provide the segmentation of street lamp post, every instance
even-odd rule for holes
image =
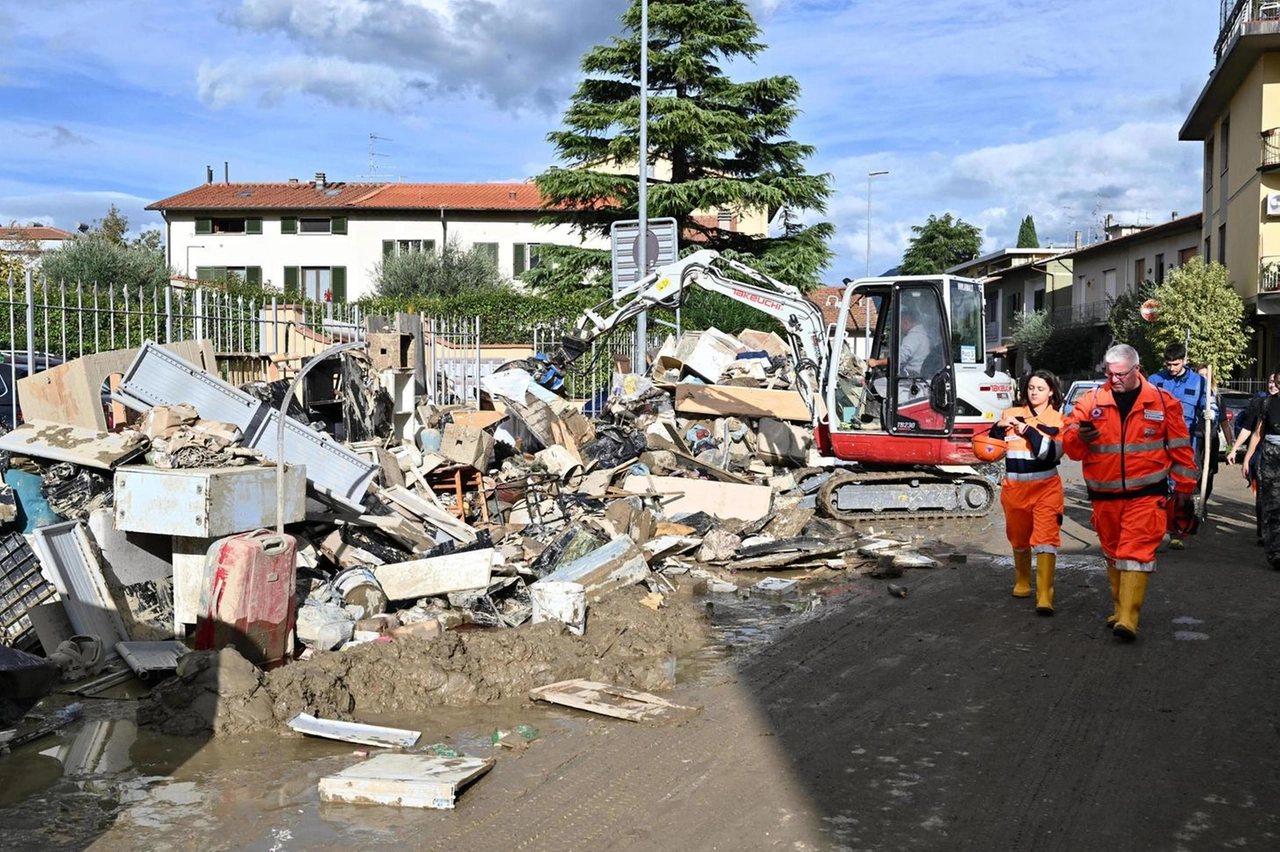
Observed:
[[[188,245],[186,248],[186,265],[184,271],[188,278],[191,278],[190,251],[194,248],[199,249],[203,249],[204,245]]]
[[[639,219],[639,236],[637,254],[637,281],[642,280],[648,273],[647,183],[648,179],[647,123],[648,117],[647,91],[648,85],[648,0],[642,0],[641,9],[640,60],[639,137],[638,211]],[[636,356],[632,366],[633,372],[643,373],[646,366],[647,342],[647,312],[642,312],[637,316],[636,337]]]
[[[867,173],[868,182],[867,203],[866,252],[866,277],[871,277],[871,207],[872,177],[889,174],[888,170],[874,170]],[[870,357],[871,332],[870,327],[870,297],[864,294],[865,318],[864,327],[866,356]]]

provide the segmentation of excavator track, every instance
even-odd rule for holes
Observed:
[[[884,519],[925,520],[981,517],[987,514],[995,502],[995,487],[990,478],[977,474],[949,474],[939,471],[846,471],[836,472],[818,491],[818,504],[829,516],[839,520],[854,521],[870,518]]]

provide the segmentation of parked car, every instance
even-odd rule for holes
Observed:
[[[63,363],[63,359],[57,356],[40,353],[34,354],[34,371],[28,363],[27,353],[23,351],[0,351],[0,425],[7,430],[23,422],[20,403],[17,399],[16,381],[34,372],[38,372]]]
[[[1088,391],[1095,389],[1103,384],[1103,380],[1079,380],[1072,383],[1065,395],[1062,413],[1064,417],[1070,415],[1075,402]]]

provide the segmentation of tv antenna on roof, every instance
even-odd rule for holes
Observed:
[[[390,155],[377,152],[375,148],[378,141],[394,141],[388,138],[378,136],[371,132],[368,136],[369,143],[368,150],[368,173],[359,177],[375,181],[380,179],[378,167],[377,158],[382,157],[387,157]]]

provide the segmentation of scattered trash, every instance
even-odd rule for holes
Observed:
[[[288,723],[289,727],[297,732],[312,736],[346,741],[359,744],[392,748],[412,748],[421,736],[421,732],[335,720],[319,719],[307,713],[297,713]]]
[[[420,808],[453,809],[459,789],[489,771],[496,762],[491,758],[451,757],[431,757],[420,754],[380,754],[336,774],[320,778],[319,793],[322,802],[339,802],[357,804],[378,804]]]
[[[533,700],[538,700],[584,710],[602,715],[633,721],[674,721],[696,714],[701,709],[676,704],[654,695],[629,688],[582,680],[566,680],[532,690],[528,696]]]
[[[888,587],[889,594],[896,597],[903,598],[907,597],[908,591],[906,587],[894,584],[889,584]]]

